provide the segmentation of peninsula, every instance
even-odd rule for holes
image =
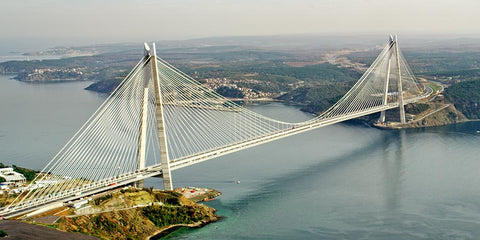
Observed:
[[[217,197],[221,193],[211,189],[198,189],[200,194],[191,194],[195,190],[188,191],[188,195],[183,194],[181,189],[174,191],[165,191],[148,188],[138,189],[140,188],[125,187],[86,199],[81,199],[46,213],[31,218],[23,219],[28,223],[52,228],[68,232],[85,234],[98,237],[102,239],[149,239],[153,237],[157,238],[166,235],[179,228],[184,227],[197,228],[209,223],[217,221],[220,217],[215,214],[215,209],[202,204],[198,204],[194,201]],[[16,225],[15,220],[5,220],[0,226]],[[44,231],[40,228],[29,227],[33,233]],[[55,235],[61,236],[61,232]]]

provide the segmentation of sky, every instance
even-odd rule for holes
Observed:
[[[217,36],[241,36],[295,34],[385,34],[389,33],[424,34],[480,35],[480,0],[0,0],[0,42],[14,42],[18,44],[25,44],[32,41],[51,43],[77,44],[81,42],[90,43],[101,43],[184,39]]]

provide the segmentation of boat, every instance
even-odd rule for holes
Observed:
[[[207,198],[207,197],[202,200],[205,202],[210,201],[216,199],[214,198]]]

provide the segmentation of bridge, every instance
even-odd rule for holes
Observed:
[[[419,85],[400,50],[396,36],[390,38],[385,47],[370,67],[350,90],[336,103],[327,110],[310,120],[304,122],[292,123],[276,120],[256,113],[241,106],[209,89],[157,56],[154,43],[151,49],[146,43],[143,57],[113,92],[88,120],[37,176],[10,205],[0,209],[0,214],[8,218],[28,214],[32,215],[44,210],[59,206],[69,201],[92,195],[122,186],[129,185],[143,186],[143,179],[160,175],[163,179],[164,189],[172,191],[171,171],[212,159],[230,153],[321,127],[379,112],[381,122],[385,122],[385,110],[399,108],[401,123],[406,123],[404,105],[418,101],[427,97],[432,93],[432,89]]]

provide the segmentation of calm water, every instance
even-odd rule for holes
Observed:
[[[338,124],[287,138],[239,152],[173,172],[174,187],[188,186],[211,187],[222,191],[223,195],[216,200],[206,203],[217,209],[224,219],[200,229],[178,231],[168,236],[172,239],[480,239],[480,150],[478,146],[480,135],[475,132],[480,129],[480,123],[467,123],[453,126],[403,131],[384,131],[360,125]],[[88,83],[70,83],[39,85],[25,84],[0,76],[0,162],[41,169],[82,124],[106,96],[82,90]],[[300,121],[313,117],[293,107],[276,104],[250,106],[254,110],[282,120]],[[149,179],[149,184],[159,187],[161,179]]]

